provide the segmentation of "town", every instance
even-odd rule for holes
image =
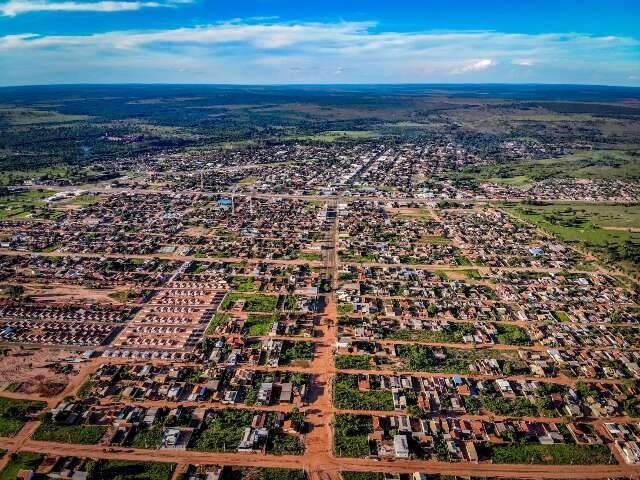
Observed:
[[[0,337],[4,353],[1,429],[5,468],[18,468],[21,478],[94,478],[96,469],[143,468],[176,478],[214,479],[235,469],[267,468],[266,478],[283,478],[267,469],[287,469],[286,477],[327,475],[358,479],[371,470],[387,478],[410,475],[419,480],[441,474],[490,478],[508,464],[516,476],[553,475],[575,469],[583,476],[634,477],[640,473],[640,335],[638,290],[630,275],[522,220],[502,204],[502,192],[494,200],[445,202],[429,195],[395,199],[371,190],[365,198],[350,191],[355,180],[394,171],[392,152],[380,147],[334,180],[342,191],[304,192],[308,185],[284,192],[239,189],[231,193],[198,191],[198,185],[177,194],[123,186],[79,194],[91,201],[69,208],[58,207],[76,197],[45,197],[53,186],[27,186],[12,195],[38,195],[51,205],[52,219],[3,220],[0,277],[11,286],[0,304]]]

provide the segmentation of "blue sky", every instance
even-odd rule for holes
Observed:
[[[0,0],[0,85],[63,83],[162,82],[267,84],[272,83],[572,83],[640,86],[640,0],[543,0],[415,0],[319,0],[313,1],[257,0]]]

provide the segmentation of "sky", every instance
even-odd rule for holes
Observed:
[[[621,85],[640,86],[640,0],[623,0],[243,0],[0,0],[0,85],[93,83],[308,84],[385,83],[536,83]]]

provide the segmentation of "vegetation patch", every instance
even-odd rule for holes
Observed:
[[[312,342],[308,342],[300,341],[301,342],[286,341],[283,346],[280,358],[280,365],[288,365],[295,361],[310,361],[313,357],[313,348],[314,346]]]
[[[226,409],[217,411],[214,416],[208,418],[205,422],[204,427],[196,436],[195,440],[192,440],[192,449],[200,451],[216,452],[229,451],[235,451],[242,438],[245,427],[250,426],[254,415],[254,411],[244,410],[239,410]]]
[[[0,397],[0,437],[5,437],[13,435],[20,431],[28,419],[29,416],[46,407],[45,402],[36,401],[16,400],[3,397]]]
[[[375,366],[376,362],[375,357],[368,355],[337,355],[335,358],[335,365],[337,369],[348,370],[367,370],[371,369]]]
[[[261,294],[247,294],[240,292],[228,292],[220,306],[221,309],[228,310],[238,301],[245,301],[243,310],[249,312],[274,312],[276,309],[278,300],[277,296]]]
[[[264,315],[250,314],[245,322],[245,327],[248,331],[248,334],[252,336],[265,336],[269,332],[271,325],[279,318],[277,313],[270,316]]]
[[[163,437],[163,427],[160,425],[153,425],[151,428],[138,430],[134,433],[133,433],[128,442],[128,445],[134,448],[153,449],[157,449],[162,445]]]
[[[224,480],[306,480],[307,477],[304,470],[280,468],[245,467],[228,467],[224,473]]]
[[[44,421],[33,434],[33,439],[39,441],[45,441],[65,443],[90,445],[97,444],[107,431],[107,427],[100,425],[61,425],[51,421]]]
[[[578,445],[570,444],[534,445],[517,443],[517,444],[493,446],[493,462],[499,464],[537,464],[566,465],[573,464],[578,465],[613,464],[617,463],[610,449],[605,445]]]
[[[516,217],[538,226],[557,237],[564,242],[571,243],[591,251],[603,261],[616,263],[632,273],[640,274],[640,217],[637,206],[608,204],[593,205],[572,203],[537,203],[531,202],[523,204],[503,203],[502,208]],[[581,269],[589,271],[592,266],[583,265]]]
[[[335,415],[335,452],[337,456],[346,457],[365,457],[369,454],[368,439],[368,434],[372,432],[372,424],[370,416],[362,415],[354,415],[349,414],[345,415]]]
[[[42,461],[43,455],[38,453],[30,452],[18,452],[12,454],[7,464],[1,472],[0,470],[0,480],[15,480],[19,471],[22,470],[35,470]]]
[[[271,454],[278,455],[302,455],[304,452],[304,445],[297,435],[277,434],[268,436],[266,451]]]
[[[394,405],[391,392],[386,390],[376,390],[360,391],[358,388],[358,379],[357,375],[338,373],[335,378],[333,388],[334,403],[337,408],[347,410],[363,410],[394,411]]]
[[[99,460],[95,461],[90,461],[87,466],[88,480],[169,480],[175,467],[174,463],[143,462],[139,462],[120,460]]]

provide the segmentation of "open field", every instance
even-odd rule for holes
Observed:
[[[634,205],[592,205],[581,203],[554,203],[552,204],[528,204],[524,205],[508,204],[503,204],[502,208],[522,219],[532,223],[558,236],[561,240],[578,245],[592,251],[606,261],[615,261],[636,275],[638,271],[638,250],[640,246],[640,213],[638,207]]]

